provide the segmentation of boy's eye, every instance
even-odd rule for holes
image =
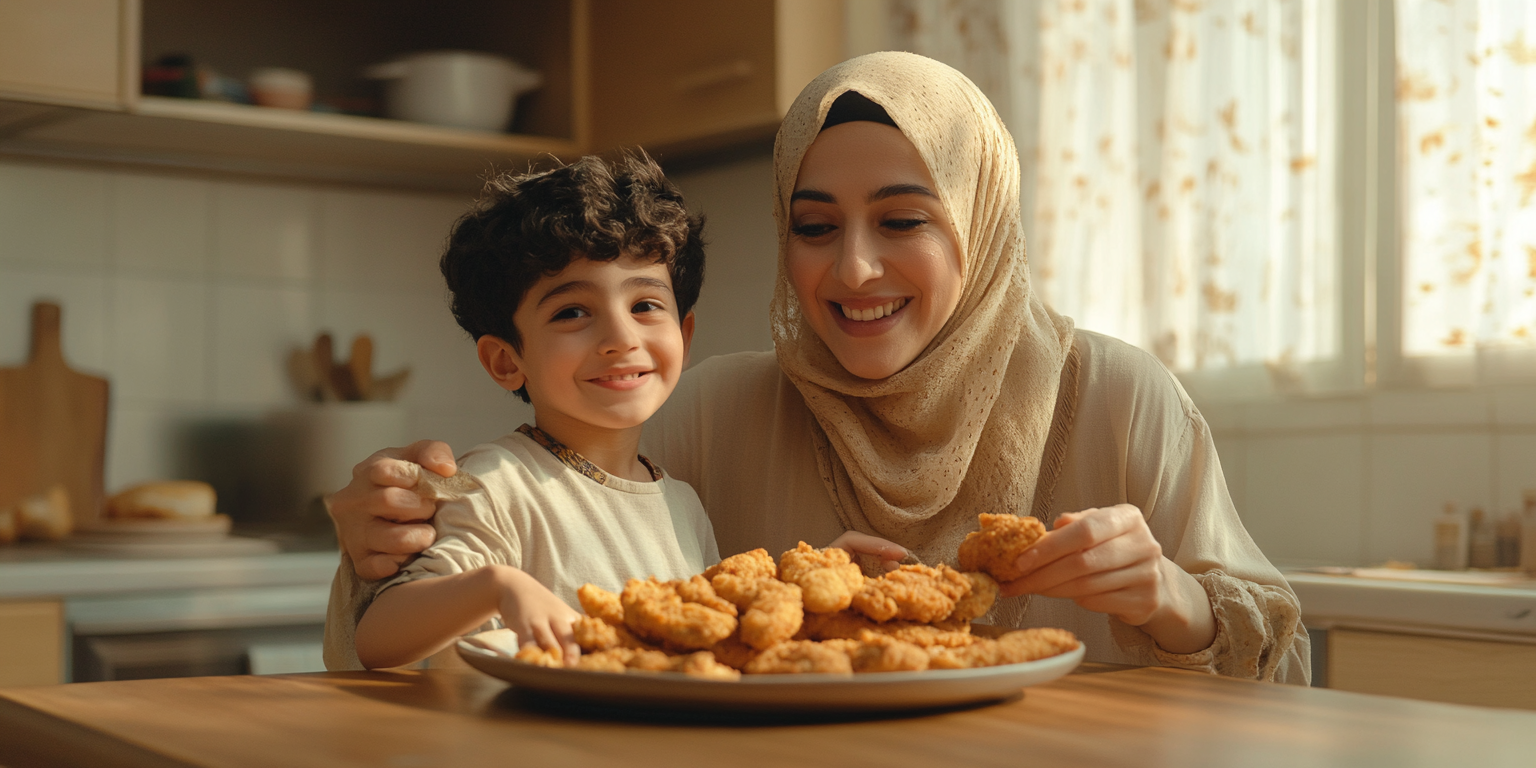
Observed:
[[[830,233],[836,229],[835,225],[824,223],[793,224],[790,229],[793,235],[808,238],[815,238]]]
[[[589,315],[586,311],[577,307],[568,307],[560,310],[553,316],[552,320],[564,320],[577,319]]]
[[[632,307],[632,312],[637,313],[659,311],[664,308],[658,302],[651,300],[641,300]]]

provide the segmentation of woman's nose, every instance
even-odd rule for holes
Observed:
[[[857,288],[883,275],[883,266],[876,250],[874,238],[861,227],[850,226],[845,228],[843,236],[840,241],[842,246],[832,270],[836,278],[850,288]]]

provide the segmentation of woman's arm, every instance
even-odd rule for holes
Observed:
[[[569,664],[579,655],[570,626],[579,615],[525,571],[510,566],[492,565],[457,574],[415,580],[388,589],[375,599],[357,626],[356,652],[364,667],[371,669],[401,666],[427,657],[499,614],[508,628],[516,632],[520,643],[535,642],[549,651],[562,651]]]

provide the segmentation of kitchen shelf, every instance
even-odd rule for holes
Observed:
[[[575,142],[556,138],[473,131],[376,118],[286,110],[196,100],[141,96],[129,112],[111,112],[60,107],[30,115],[21,128],[0,137],[0,153],[145,163],[270,176],[472,191],[489,170],[522,165],[545,154],[568,158],[580,153]]]

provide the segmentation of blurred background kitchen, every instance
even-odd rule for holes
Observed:
[[[70,496],[71,536],[0,547],[0,685],[179,674],[313,670],[335,546],[313,491],[345,483],[344,469],[381,445],[434,437],[463,450],[532,418],[526,407],[487,381],[447,309],[435,261],[447,231],[489,172],[634,145],[652,151],[708,222],[710,256],[692,359],[771,347],[766,311],[774,276],[770,141],[788,101],[819,71],[853,54],[910,49],[960,67],[990,95],[1021,148],[1025,220],[1035,287],[1080,325],[1141,344],[1177,372],[1211,426],[1232,495],[1248,529],[1271,559],[1290,569],[1316,640],[1318,683],[1423,698],[1536,707],[1536,693],[1506,684],[1536,675],[1536,593],[1520,568],[1519,539],[1536,533],[1536,94],[1536,7],[1516,0],[1216,0],[849,0],[456,2],[193,2],[186,0],[0,0],[0,365],[27,370],[37,302],[59,306],[62,356],[75,374],[110,382],[99,425],[82,405],[59,427],[11,388],[0,388],[0,456],[63,448],[97,485]],[[155,525],[152,511],[105,516],[102,500],[143,483],[202,480],[218,491],[217,504]],[[0,509],[18,504],[44,519],[27,538],[48,539],[52,468],[0,478]],[[1408,681],[1400,672],[1427,657],[1464,666]],[[26,391],[88,393],[88,378]],[[355,389],[406,371],[362,404]]]

